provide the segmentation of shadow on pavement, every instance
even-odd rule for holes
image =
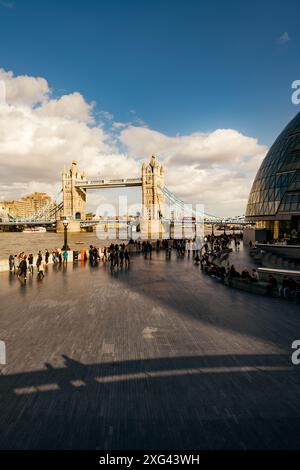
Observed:
[[[291,367],[290,358],[284,355],[245,355],[235,356],[210,355],[206,356],[177,357],[100,363],[86,365],[64,356],[65,367],[55,368],[46,363],[44,370],[0,376],[1,403],[0,408],[0,448],[5,449],[157,449],[284,449],[299,448],[300,418],[299,400],[300,378],[297,368]]]

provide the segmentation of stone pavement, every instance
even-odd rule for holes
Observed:
[[[0,366],[0,449],[247,449],[300,448],[300,368],[291,364],[291,342],[300,337],[300,305],[232,290],[204,275],[189,259],[165,261],[163,254],[154,253],[151,261],[136,256],[129,270],[111,275],[102,264],[97,268],[70,265],[57,273],[51,265],[43,282],[32,279],[23,287],[15,277],[5,273],[0,274],[0,339],[5,341],[7,350],[7,366]]]

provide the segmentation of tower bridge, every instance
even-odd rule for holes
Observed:
[[[164,201],[164,194],[162,189],[164,186],[164,169],[162,165],[158,163],[156,157],[152,156],[151,161],[147,164],[142,164],[141,178],[111,179],[88,179],[85,174],[80,172],[76,161],[73,161],[70,170],[64,169],[62,176],[62,192],[63,198],[61,210],[57,212],[57,231],[63,231],[63,220],[68,219],[69,223],[69,230],[75,232],[80,231],[82,223],[86,220],[86,213],[87,191],[94,189],[105,189],[133,187],[142,187],[142,202],[141,229],[146,235],[148,231],[157,236],[161,236],[163,231],[162,208]]]
[[[48,204],[28,219],[19,219],[9,214],[6,222],[0,220],[0,225],[46,225],[55,224],[58,232],[65,230],[63,223],[67,218],[69,231],[78,232],[83,228],[103,224],[106,220],[87,220],[86,213],[87,194],[89,190],[141,187],[142,192],[140,218],[138,222],[142,237],[161,238],[169,229],[170,221],[174,221],[174,216],[165,213],[166,202],[181,213],[181,222],[184,218],[197,219],[198,223],[216,225],[242,225],[249,224],[242,215],[232,218],[223,218],[192,209],[187,214],[185,203],[181,200],[165,186],[165,172],[163,166],[157,162],[156,156],[152,156],[150,162],[142,165],[140,178],[97,179],[87,178],[84,172],[80,171],[75,160],[69,169],[64,168],[62,175],[62,187],[55,199],[55,203]],[[116,215],[116,220],[121,221]]]

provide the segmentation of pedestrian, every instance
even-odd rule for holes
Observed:
[[[98,264],[99,257],[99,253],[97,247],[93,247],[93,264],[96,265]]]
[[[37,278],[38,280],[42,280],[45,276],[44,275],[44,270],[45,262],[44,264],[41,260],[41,264],[40,264],[38,269]]]
[[[37,269],[39,273],[40,268],[41,270],[42,258],[43,260],[42,255],[40,250],[38,253],[38,255],[36,263]]]
[[[190,256],[190,244],[189,240],[186,240],[185,245],[185,250],[188,255],[188,259]]]
[[[91,266],[93,265],[94,261],[93,247],[94,246],[90,245],[89,252],[89,261]]]
[[[124,253],[125,263],[125,267],[128,268],[130,264],[130,258],[129,253],[127,249],[126,248]]]
[[[63,263],[66,264],[67,264],[68,260],[68,251],[66,250],[64,250],[63,255]]]
[[[12,255],[9,255],[9,268],[10,272],[15,272],[15,260],[14,255],[10,254]]]
[[[107,261],[108,254],[107,247],[104,247],[103,254],[103,262],[106,263]]]
[[[114,257],[114,266],[116,266],[118,270],[119,268],[119,246],[117,245],[115,246]]]
[[[121,270],[123,268],[124,258],[124,249],[125,248],[121,247],[120,254],[119,253],[120,262],[120,266]]]
[[[19,280],[23,275],[24,282],[26,282],[27,276],[27,263],[26,259],[27,259],[26,255],[24,255],[20,263],[19,268],[19,272],[18,276]]]
[[[29,270],[30,274],[33,276],[34,269],[33,266],[33,261],[34,259],[33,254],[29,254],[28,258],[28,262]]]

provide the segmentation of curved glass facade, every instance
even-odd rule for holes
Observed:
[[[300,215],[300,114],[299,112],[283,131],[272,146],[261,165],[253,184],[249,197],[246,213],[246,217],[250,220],[263,220],[267,221],[278,220],[287,221]]]

